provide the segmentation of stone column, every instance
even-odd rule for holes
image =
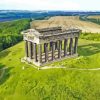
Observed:
[[[39,44],[38,49],[38,62],[41,63],[42,63],[42,44]]]
[[[67,54],[67,39],[65,39],[64,42],[64,56],[68,55]]]
[[[26,57],[29,57],[28,50],[28,41],[26,39],[25,44],[25,49]]]
[[[57,42],[55,42],[55,51],[57,48]]]
[[[57,41],[57,51],[59,48],[59,41]]]
[[[52,60],[54,60],[54,53],[55,51],[54,46],[54,42],[52,42]]]
[[[32,60],[33,56],[33,47],[32,42],[28,42],[30,43],[30,57]]]
[[[32,41],[32,49],[33,47],[32,55],[33,53],[32,57],[34,60],[34,43]]]
[[[37,62],[37,45],[38,44],[34,43],[34,61]]]
[[[47,43],[44,43],[43,47],[44,45],[44,54],[45,52],[45,44]]]
[[[61,49],[62,51],[61,46],[62,41],[60,39],[59,41],[58,52],[58,58],[61,58],[61,51],[62,53]]]
[[[50,42],[50,52],[52,49],[52,42]]]
[[[61,51],[62,49],[62,40],[61,42]]]
[[[48,43],[46,43],[44,44],[45,54],[45,62],[49,61],[48,60]]]
[[[74,54],[77,54],[77,50],[78,42],[78,37],[75,37],[74,49]]]
[[[70,38],[69,49],[69,54],[72,55],[73,53],[73,38]]]

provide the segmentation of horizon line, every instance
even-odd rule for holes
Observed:
[[[79,12],[100,12],[100,10],[30,10],[24,9],[26,10],[22,9],[0,9],[0,11],[63,11],[68,12],[66,11],[71,12],[75,11],[74,12],[76,11]]]

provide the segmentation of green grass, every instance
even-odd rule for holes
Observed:
[[[0,69],[0,77],[2,72]]]
[[[91,33],[81,33],[80,36],[81,39],[92,40],[96,41],[100,41],[100,33],[93,33],[95,34]]]
[[[24,42],[22,42],[12,47],[1,52],[0,53],[0,66],[4,67],[8,67],[4,76],[3,79],[0,80],[0,100],[100,100],[100,71],[86,71],[76,70],[56,69],[51,69],[41,70],[37,70],[30,66],[26,64],[20,62],[20,60],[24,55]],[[61,65],[65,66],[69,68],[99,68],[100,66],[100,44],[99,40],[98,42],[79,39],[79,45],[78,50],[79,56],[78,58],[68,59],[62,61],[49,64],[49,66],[57,66]],[[25,69],[23,70],[22,68],[24,65]]]

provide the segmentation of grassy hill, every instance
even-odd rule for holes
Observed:
[[[78,16],[55,16],[57,17],[52,17],[47,20],[36,20],[31,23],[31,27],[34,28],[34,27],[39,28],[47,27],[58,26],[59,25],[64,27],[65,28],[74,28],[72,27],[76,28],[75,27],[80,29],[84,32],[90,33],[88,32],[95,33],[100,33],[100,25],[97,24],[92,22],[86,21],[84,21],[80,20]]]
[[[68,70],[67,68],[98,68],[100,67],[100,42],[91,41],[80,39],[79,41],[79,45],[78,50],[79,56],[78,58],[68,59],[64,60],[60,62],[56,62],[49,65],[47,66],[57,66],[62,65],[66,67],[66,68],[67,69],[54,69],[38,70],[33,68],[33,67],[23,63],[21,63],[21,59],[24,55],[24,42],[19,43],[16,45],[5,50],[1,52],[0,53],[0,66],[2,67],[6,67],[5,72],[3,76],[0,81],[0,100],[26,100],[99,100],[100,98],[100,70]],[[25,67],[25,69],[22,68]]]
[[[27,64],[23,63],[21,63],[21,58],[24,57],[24,42],[21,42],[16,45],[4,50],[0,52],[0,100],[51,100],[99,100],[100,98],[100,70],[96,70],[100,67],[100,34],[85,34],[85,33],[79,37],[84,39],[79,39],[78,51],[79,57],[75,58],[66,59],[61,61],[52,63],[47,65],[48,66],[54,66],[52,67],[59,66],[63,66],[67,68],[63,69],[52,69],[38,70],[34,68],[35,65],[31,66]],[[77,17],[63,17],[59,16],[57,17],[52,17],[48,20],[38,20],[34,21],[31,23],[31,27],[40,27],[40,28],[44,27],[48,27],[60,25],[64,27],[64,28],[69,27],[77,27],[87,32],[94,32],[100,31],[100,26],[94,23],[90,22],[82,21]],[[69,71],[69,68],[73,68],[84,69],[82,70],[78,70],[70,69]],[[85,70],[87,69],[94,69],[92,70]],[[94,40],[96,41],[91,41]]]

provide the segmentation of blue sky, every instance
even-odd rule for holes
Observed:
[[[0,10],[4,9],[19,10],[79,10],[79,11],[81,10],[86,11],[84,10],[90,11],[90,10],[94,11],[95,10],[99,11],[100,9],[100,0],[0,0]]]

